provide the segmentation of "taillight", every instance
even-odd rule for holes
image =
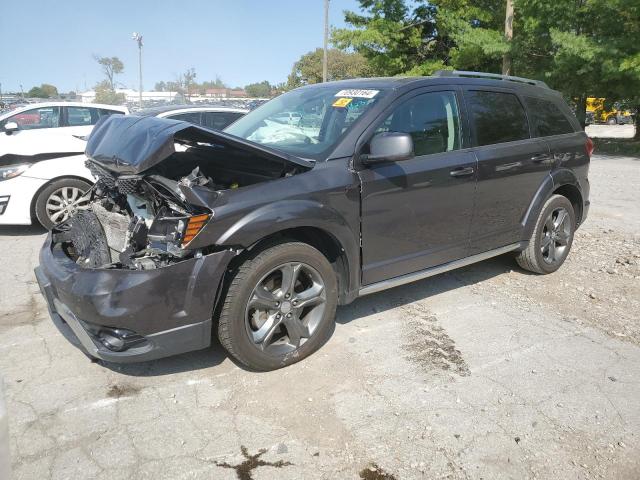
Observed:
[[[188,218],[185,231],[182,240],[182,246],[186,245],[194,239],[196,235],[200,232],[209,219],[211,215],[205,214],[193,216]]]
[[[586,150],[588,156],[591,157],[595,147],[593,140],[591,138],[587,137],[585,146]]]

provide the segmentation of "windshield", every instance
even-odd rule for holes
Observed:
[[[240,119],[226,129],[227,133],[301,157],[318,159],[336,145],[340,139],[359,117],[383,96],[384,91],[372,89],[346,89],[328,86],[319,86],[291,91],[272,100]]]

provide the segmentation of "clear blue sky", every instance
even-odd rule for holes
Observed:
[[[169,1],[133,0],[79,1],[21,0],[11,8],[5,3],[0,16],[0,80],[3,92],[18,91],[21,83],[25,91],[42,83],[55,84],[61,92],[90,88],[102,78],[99,67],[91,55],[118,56],[124,63],[126,71],[117,79],[130,89],[138,84],[137,44],[130,38],[133,31],[144,34],[143,61],[143,81],[145,89],[151,89],[156,81],[173,79],[190,67],[196,68],[198,81],[215,79],[216,74],[232,87],[266,79],[273,83],[286,80],[292,65],[302,54],[322,46],[323,22],[323,0],[211,0]],[[357,0],[330,0],[330,25],[339,27],[344,25],[343,10],[357,10]]]

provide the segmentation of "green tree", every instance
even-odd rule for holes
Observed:
[[[584,126],[586,111],[586,99],[591,96],[607,98],[608,103],[625,100],[640,104],[640,35],[640,2],[636,0],[555,0],[551,2],[540,0],[515,0],[515,9],[513,51],[513,63],[516,74],[542,79],[574,101],[576,106],[576,115]]]
[[[167,85],[164,81],[160,81],[155,83],[154,88],[155,91],[161,91],[163,92],[167,90]]]
[[[59,95],[58,91],[56,87],[50,84],[42,84],[38,87],[31,88],[27,94],[28,97],[35,98],[57,98]]]
[[[332,42],[340,49],[351,49],[364,56],[369,63],[374,75],[397,75],[409,71],[426,62],[434,64],[434,68],[441,68],[443,64],[438,48],[434,14],[436,9],[425,1],[410,9],[404,0],[359,0],[361,13],[345,11],[345,22],[351,27],[332,30]]]
[[[101,67],[102,71],[105,76],[111,90],[114,91],[115,89],[115,75],[122,73],[124,70],[124,65],[122,61],[117,57],[101,57],[97,55],[94,55],[94,58],[98,63]]]
[[[115,105],[120,105],[124,104],[126,100],[126,96],[122,93],[116,93],[114,89],[111,88],[111,85],[108,80],[103,80],[97,84],[94,88],[96,95],[95,99],[96,103],[108,104]]]
[[[359,0],[362,13],[345,12],[345,21],[351,28],[333,29],[332,40],[340,49],[352,49],[362,54],[368,61],[375,75],[428,75],[439,69],[453,68],[486,71],[498,71],[502,56],[510,50],[502,32],[506,7],[505,0],[440,0],[409,2],[402,0]]]
[[[575,102],[577,118],[584,124],[587,96],[606,97],[609,103],[624,102],[640,112],[640,0],[514,0],[513,38],[509,41],[505,38],[504,29],[507,1],[501,0],[423,0],[412,2],[400,0],[359,0],[361,13],[345,12],[345,21],[351,28],[333,30],[332,40],[340,49],[352,49],[364,56],[377,75],[427,75],[440,68],[449,68],[500,73],[504,56],[511,59],[512,74],[543,80]]]
[[[190,99],[190,95],[197,89],[197,85],[194,81],[196,77],[196,73],[195,68],[191,67],[186,71],[182,75],[182,82],[187,95]]]
[[[272,87],[269,82],[265,80],[265,81],[250,84],[246,85],[244,89],[249,97],[266,98],[271,97]]]
[[[350,78],[365,77],[373,75],[373,70],[363,55],[354,52],[352,53],[346,52],[336,49],[330,49],[328,52],[328,80],[332,81]],[[287,84],[288,88],[295,88],[302,85],[318,83],[322,82],[322,71],[323,49],[319,48],[304,55],[293,65],[292,71],[288,78]]]

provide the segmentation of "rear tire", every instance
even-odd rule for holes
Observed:
[[[538,218],[527,247],[524,251],[520,252],[516,258],[517,263],[524,269],[535,273],[546,274],[555,272],[564,262],[570,251],[574,235],[576,222],[574,210],[571,202],[565,197],[557,194],[551,196],[545,203]]]
[[[263,371],[278,369],[301,360],[317,350],[329,339],[334,327],[334,320],[337,303],[337,278],[332,266],[321,252],[305,243],[289,242],[269,247],[249,258],[239,267],[230,280],[220,312],[218,324],[218,334],[221,345],[238,361],[251,369]]]
[[[76,209],[80,209],[88,204],[88,201],[79,202],[81,195],[92,187],[89,182],[74,178],[64,178],[55,180],[45,187],[38,195],[35,202],[35,214],[37,219],[43,227],[50,230],[57,224],[67,219],[74,213]]]

